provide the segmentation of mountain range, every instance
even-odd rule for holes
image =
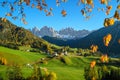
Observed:
[[[9,21],[8,20],[5,22],[1,20],[1,17],[0,20],[0,45],[12,48],[17,48],[19,46],[29,46],[33,48],[36,48],[43,51],[47,51],[49,49],[55,48],[49,45],[52,45],[49,43],[51,43],[61,46],[69,46],[73,48],[85,48],[90,49],[91,44],[98,45],[99,49],[97,50],[100,51],[103,53],[108,54],[114,56],[114,55],[116,56],[120,56],[120,43],[119,45],[118,41],[120,38],[120,22],[114,22],[116,23],[112,26],[104,27],[98,30],[94,31],[90,33],[86,36],[81,38],[71,39],[64,40],[59,38],[55,37],[44,36],[43,39],[34,35],[28,30],[25,29],[21,27],[19,27],[13,24]],[[108,34],[110,33],[112,36],[112,40],[110,42],[108,47],[105,46],[103,42],[103,37],[107,35]],[[58,32],[56,31],[55,31],[51,28],[47,28],[56,33]],[[68,30],[72,32],[72,28],[71,30]],[[48,27],[43,27],[46,28]],[[36,28],[36,30],[35,33],[37,30]],[[52,35],[54,34],[49,34]],[[63,34],[65,34],[64,32]]]
[[[62,29],[58,31],[55,30],[51,27],[43,26],[45,27],[43,27],[40,29],[36,27],[35,27],[30,30],[34,35],[41,37],[49,36],[50,37],[54,37],[62,39],[71,39],[82,38],[86,36],[92,32],[93,31],[84,30],[86,29],[80,30],[73,30],[75,29],[70,27],[63,29]]]
[[[108,28],[104,27],[99,29],[93,32],[82,38],[78,39],[64,40],[53,37],[49,37],[47,36],[42,38],[45,40],[46,40],[51,43],[61,46],[69,46],[75,48],[86,48],[90,49],[90,47],[92,44],[100,46],[99,47],[99,51],[101,51],[103,53],[111,55],[120,55],[120,43],[119,45],[118,41],[120,38],[120,22],[114,22],[116,23],[112,26],[106,27]],[[103,37],[107,35],[108,34],[110,33],[112,36],[112,40],[110,42],[108,47],[105,46],[103,42]]]

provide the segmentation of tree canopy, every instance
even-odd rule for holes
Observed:
[[[5,15],[3,19],[1,20],[6,21],[6,18],[9,17],[10,17],[15,20],[20,18],[23,23],[26,24],[27,24],[27,22],[25,18],[26,18],[26,14],[24,10],[25,7],[27,6],[32,8],[36,8],[41,11],[44,11],[47,17],[48,16],[53,16],[53,11],[54,9],[48,5],[50,4],[45,2],[47,2],[47,0],[11,0],[13,1],[6,0],[2,0],[0,3],[1,6],[5,8],[8,8],[8,10]],[[80,6],[81,8],[80,12],[81,12],[80,16],[82,14],[86,19],[90,19],[91,18],[93,14],[92,13],[93,9],[96,9],[95,5],[96,6],[97,5],[95,1],[96,0],[78,0],[76,5]],[[114,14],[114,15],[109,18],[106,18],[104,21],[104,26],[107,26],[105,27],[112,25],[113,25],[115,20],[120,20],[120,16],[119,12],[120,8],[120,0],[115,0],[116,3],[118,3],[118,5]],[[109,15],[111,10],[113,9],[113,4],[110,4],[111,0],[98,0],[96,1],[100,3],[98,4],[104,5],[104,7],[97,7],[97,9],[99,12],[100,10],[106,13],[106,15]],[[69,3],[69,0],[53,0],[56,2],[56,6],[58,6],[59,8],[60,5],[65,6],[61,3]],[[64,18],[67,14],[67,11],[64,9],[62,11],[61,9],[61,14]],[[14,16],[13,12],[14,13],[17,12]],[[98,14],[100,13],[96,13]]]

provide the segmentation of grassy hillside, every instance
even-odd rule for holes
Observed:
[[[22,66],[22,74],[23,72],[24,77],[27,77],[31,75],[33,69],[25,66],[25,65],[29,63],[32,64],[39,61],[41,58],[45,58],[45,59],[47,58],[48,60],[44,62],[39,64],[41,66],[39,67],[47,68],[49,72],[55,72],[57,75],[57,80],[85,80],[84,77],[84,68],[89,66],[91,61],[96,60],[98,62],[97,65],[98,66],[102,65],[100,64],[99,63],[99,57],[87,56],[89,57],[77,56],[66,56],[58,57],[48,58],[46,54],[39,53],[35,53],[29,52],[22,50],[23,51],[17,50],[15,50],[3,47],[0,47],[0,57],[2,57],[6,58],[9,64],[17,63],[18,64]],[[116,67],[120,66],[119,63],[120,65],[120,60],[116,58],[112,58],[110,63],[108,64],[103,64],[105,65],[112,66],[116,66]],[[6,80],[5,74],[7,69],[7,66],[4,65],[0,65],[0,76],[3,76],[4,78],[4,80]],[[24,48],[26,49],[25,46]]]
[[[84,75],[83,77],[84,71],[84,67],[90,65],[86,63],[88,62],[85,63],[84,59],[79,57],[80,58],[71,57],[67,57],[70,59],[71,63],[70,64],[66,64],[57,59],[55,59],[55,58],[49,61],[47,65],[43,65],[41,66],[46,67],[49,69],[47,70],[53,71],[57,74],[58,80],[72,80],[70,79],[77,80],[84,80]]]
[[[71,63],[66,64],[59,59],[55,58],[50,59],[47,63],[48,64],[40,64],[41,67],[45,67],[48,68],[49,71],[54,71],[57,75],[58,79],[56,80],[72,80],[70,79],[77,80],[84,80],[84,76],[83,75],[84,71],[84,67],[88,65],[87,63],[89,62],[88,60],[81,57],[75,58],[77,57],[68,57],[69,60],[70,58]],[[6,58],[9,64],[16,63],[23,65],[22,64],[32,63],[38,61],[39,59],[44,57],[45,59],[46,55],[38,53],[24,52],[26,51],[15,50],[3,47],[0,47],[0,57],[2,57]],[[23,68],[24,76],[26,76],[30,75],[31,71],[30,71],[31,69],[24,67]],[[4,66],[0,65],[1,66],[0,69],[0,75],[1,73],[4,77],[5,75],[6,66]]]
[[[16,64],[21,65],[23,69],[22,68],[23,72],[23,73],[25,77],[31,75],[32,70],[29,68],[25,67],[25,65],[29,63],[30,64],[32,64],[38,60],[43,57],[45,57],[45,55],[37,53],[23,51],[11,49],[3,47],[0,46],[0,57],[4,57],[7,61],[8,66],[9,65]],[[6,80],[5,75],[7,66],[1,65],[0,66],[0,75],[4,77],[4,80]]]
[[[46,41],[32,34],[30,31],[23,28],[15,25],[13,24],[8,20],[5,22],[1,20],[1,17],[0,19],[0,46],[3,46],[14,49],[19,49],[19,46],[28,46],[34,48],[38,49],[36,50],[47,52],[49,47],[50,50],[51,48],[50,44]]]
[[[27,63],[31,63],[41,58],[41,57],[45,57],[46,56],[38,53],[27,52],[18,50],[15,50],[3,47],[0,46],[0,57],[2,57],[6,58],[9,64],[14,63],[24,64]]]

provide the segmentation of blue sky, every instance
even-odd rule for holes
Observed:
[[[26,15],[26,19],[28,23],[29,24],[25,25],[19,20],[12,20],[11,18],[7,17],[7,19],[8,19],[13,23],[19,26],[23,27],[27,29],[30,29],[36,26],[36,27],[40,28],[44,26],[52,27],[56,30],[59,30],[67,27],[71,27],[75,29],[76,30],[86,29],[89,30],[95,30],[100,28],[103,27],[103,23],[105,18],[110,17],[113,15],[117,5],[116,2],[116,0],[112,0],[109,4],[111,5],[112,3],[113,7],[113,8],[111,12],[110,11],[110,15],[106,16],[104,12],[100,11],[99,13],[97,10],[98,7],[105,7],[105,5],[103,5],[99,4],[99,0],[94,0],[95,5],[95,9],[94,7],[92,14],[94,15],[88,20],[85,20],[85,19],[82,15],[80,11],[83,6],[84,5],[77,6],[77,4],[78,0],[68,0],[68,2],[66,3],[62,3],[58,8],[56,5],[56,1],[54,0],[46,0],[46,2],[48,5],[48,7],[52,7],[53,9],[53,14],[55,15],[51,16],[46,16],[44,12],[45,11],[41,11],[35,8],[33,9],[29,8],[31,7],[26,7],[25,10]],[[0,17],[4,17],[3,15],[8,11],[7,7],[4,8],[0,7]],[[66,17],[62,17],[61,13],[61,9],[62,11],[64,8],[67,12],[67,16]],[[98,2],[95,2],[96,1]]]

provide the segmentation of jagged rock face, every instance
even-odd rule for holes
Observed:
[[[90,31],[86,30],[77,30],[79,31],[72,29],[74,28],[65,28],[67,29],[63,29],[59,31],[59,34],[65,36],[63,35],[67,35],[72,38],[80,38],[84,37],[90,33]]]
[[[35,26],[32,30],[32,33],[37,36],[39,36],[39,32],[40,30],[36,27]]]
[[[58,31],[56,31],[52,28],[46,26],[42,28],[41,28],[39,32],[39,34],[41,37],[45,36],[56,37],[58,33],[56,32]]]
[[[92,33],[90,31],[86,30],[78,30],[78,31],[73,29],[73,28],[68,27],[68,28],[63,29],[59,31],[57,31],[50,27],[45,26],[40,29],[36,27],[35,27],[32,29],[32,33],[40,37],[48,36],[51,37],[55,37],[65,39],[63,38],[68,39],[80,38],[84,37],[90,33]]]

